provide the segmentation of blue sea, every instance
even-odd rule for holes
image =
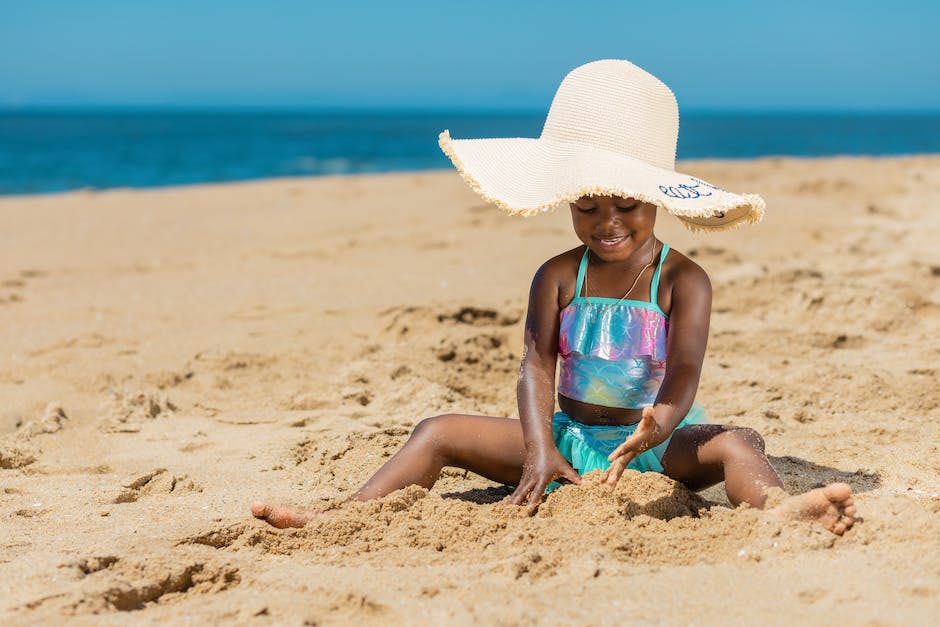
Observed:
[[[450,164],[437,147],[437,134],[447,127],[453,137],[538,137],[545,114],[477,113],[372,113],[127,111],[121,112],[26,112],[0,112],[0,195],[56,192],[79,188],[148,187],[291,176],[350,174],[450,168]],[[703,113],[682,116],[678,158],[750,158],[763,156],[892,155],[940,152],[940,114],[777,114]]]

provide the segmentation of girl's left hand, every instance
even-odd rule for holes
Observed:
[[[635,431],[616,449],[607,457],[612,463],[605,476],[604,480],[609,489],[613,489],[629,463],[641,453],[656,445],[655,436],[659,430],[659,426],[653,418],[653,406],[648,406],[643,409],[642,417]]]

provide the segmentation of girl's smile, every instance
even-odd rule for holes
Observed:
[[[656,213],[655,205],[634,199],[615,196],[584,196],[570,204],[574,229],[580,240],[600,259],[607,262],[633,262],[632,257],[651,239]]]
[[[615,252],[621,245],[625,244],[630,235],[622,234],[620,235],[610,236],[602,238],[595,238],[601,248],[605,250],[605,252]]]

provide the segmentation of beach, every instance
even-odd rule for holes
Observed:
[[[0,618],[4,624],[76,623],[393,624],[931,624],[940,613],[940,156],[683,161],[677,168],[731,190],[760,193],[768,203],[764,222],[732,232],[694,235],[660,211],[656,234],[708,271],[714,292],[710,339],[697,399],[713,422],[753,427],[764,436],[768,454],[791,493],[838,480],[851,484],[861,520],[842,538],[808,522],[781,521],[755,510],[729,508],[721,485],[696,495],[662,475],[627,472],[612,495],[594,477],[552,493],[532,519],[501,502],[512,490],[452,468],[430,492],[414,486],[365,505],[337,506],[395,452],[421,418],[452,412],[516,417],[515,392],[529,282],[543,260],[577,245],[567,208],[530,218],[509,217],[484,203],[451,171],[294,178],[195,186],[0,197]],[[335,512],[301,530],[276,530],[251,517],[247,504],[255,498]]]

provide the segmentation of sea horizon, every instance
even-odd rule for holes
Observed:
[[[546,112],[526,109],[309,108],[301,107],[123,107],[98,105],[77,107],[0,107],[0,195],[44,194],[81,189],[144,188],[288,177],[450,169],[450,163],[437,146],[437,134],[447,128],[453,137],[539,137]],[[822,109],[813,111],[698,109],[681,114],[677,159],[748,159],[766,157],[886,156],[940,153],[940,111],[924,110],[875,111]]]

